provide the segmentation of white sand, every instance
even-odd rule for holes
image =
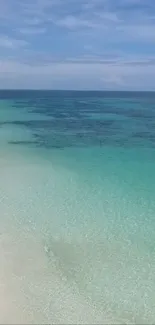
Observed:
[[[14,238],[6,234],[1,235],[0,244],[0,254],[1,258],[0,273],[0,323],[7,324],[33,324],[50,323],[61,324],[65,323],[74,324],[91,324],[91,322],[96,323],[107,323],[108,318],[103,318],[103,311],[101,315],[81,297],[75,288],[68,286],[67,281],[63,275],[56,270],[55,266],[48,268],[47,259],[42,246],[41,246],[30,236],[24,238],[17,233],[18,238]]]
[[[103,318],[103,314],[98,313],[95,308],[82,298],[77,290],[74,286],[70,286],[65,277],[56,266],[49,263],[45,247],[42,240],[37,235],[34,228],[23,222],[32,207],[26,206],[27,194],[25,186],[28,185],[26,176],[26,165],[21,168],[20,163],[16,164],[7,159],[1,157],[1,166],[0,209],[0,323],[7,324],[41,324],[53,323],[57,324],[64,323],[73,324],[78,323],[85,324],[107,322],[107,318]]]

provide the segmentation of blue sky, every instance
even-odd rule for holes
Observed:
[[[128,89],[143,90],[155,90],[155,0],[0,0],[0,88],[33,88],[62,89],[101,89],[124,90]]]

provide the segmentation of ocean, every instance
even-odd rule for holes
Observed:
[[[0,323],[33,324],[151,324],[155,321],[155,169],[155,93],[151,92],[31,91],[0,90],[0,252],[1,256],[0,277]]]

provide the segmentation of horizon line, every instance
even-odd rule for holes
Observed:
[[[150,92],[154,93],[155,91],[155,90],[142,90],[144,89],[138,90],[120,90],[115,90],[105,89],[101,90],[89,89],[52,89],[36,88],[4,88],[0,88],[0,91],[48,91],[55,92],[53,91],[60,92]]]

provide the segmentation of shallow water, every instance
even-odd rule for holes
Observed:
[[[154,253],[155,223],[154,219],[155,211],[155,180],[154,171],[155,153],[154,149],[155,139],[154,117],[155,113],[155,94],[151,93],[62,92],[0,91],[0,165],[1,181],[0,194],[1,254],[3,262],[0,273],[1,282],[0,297],[3,301],[0,313],[0,322],[7,323],[89,323],[136,323],[153,323],[155,318],[155,266]]]

